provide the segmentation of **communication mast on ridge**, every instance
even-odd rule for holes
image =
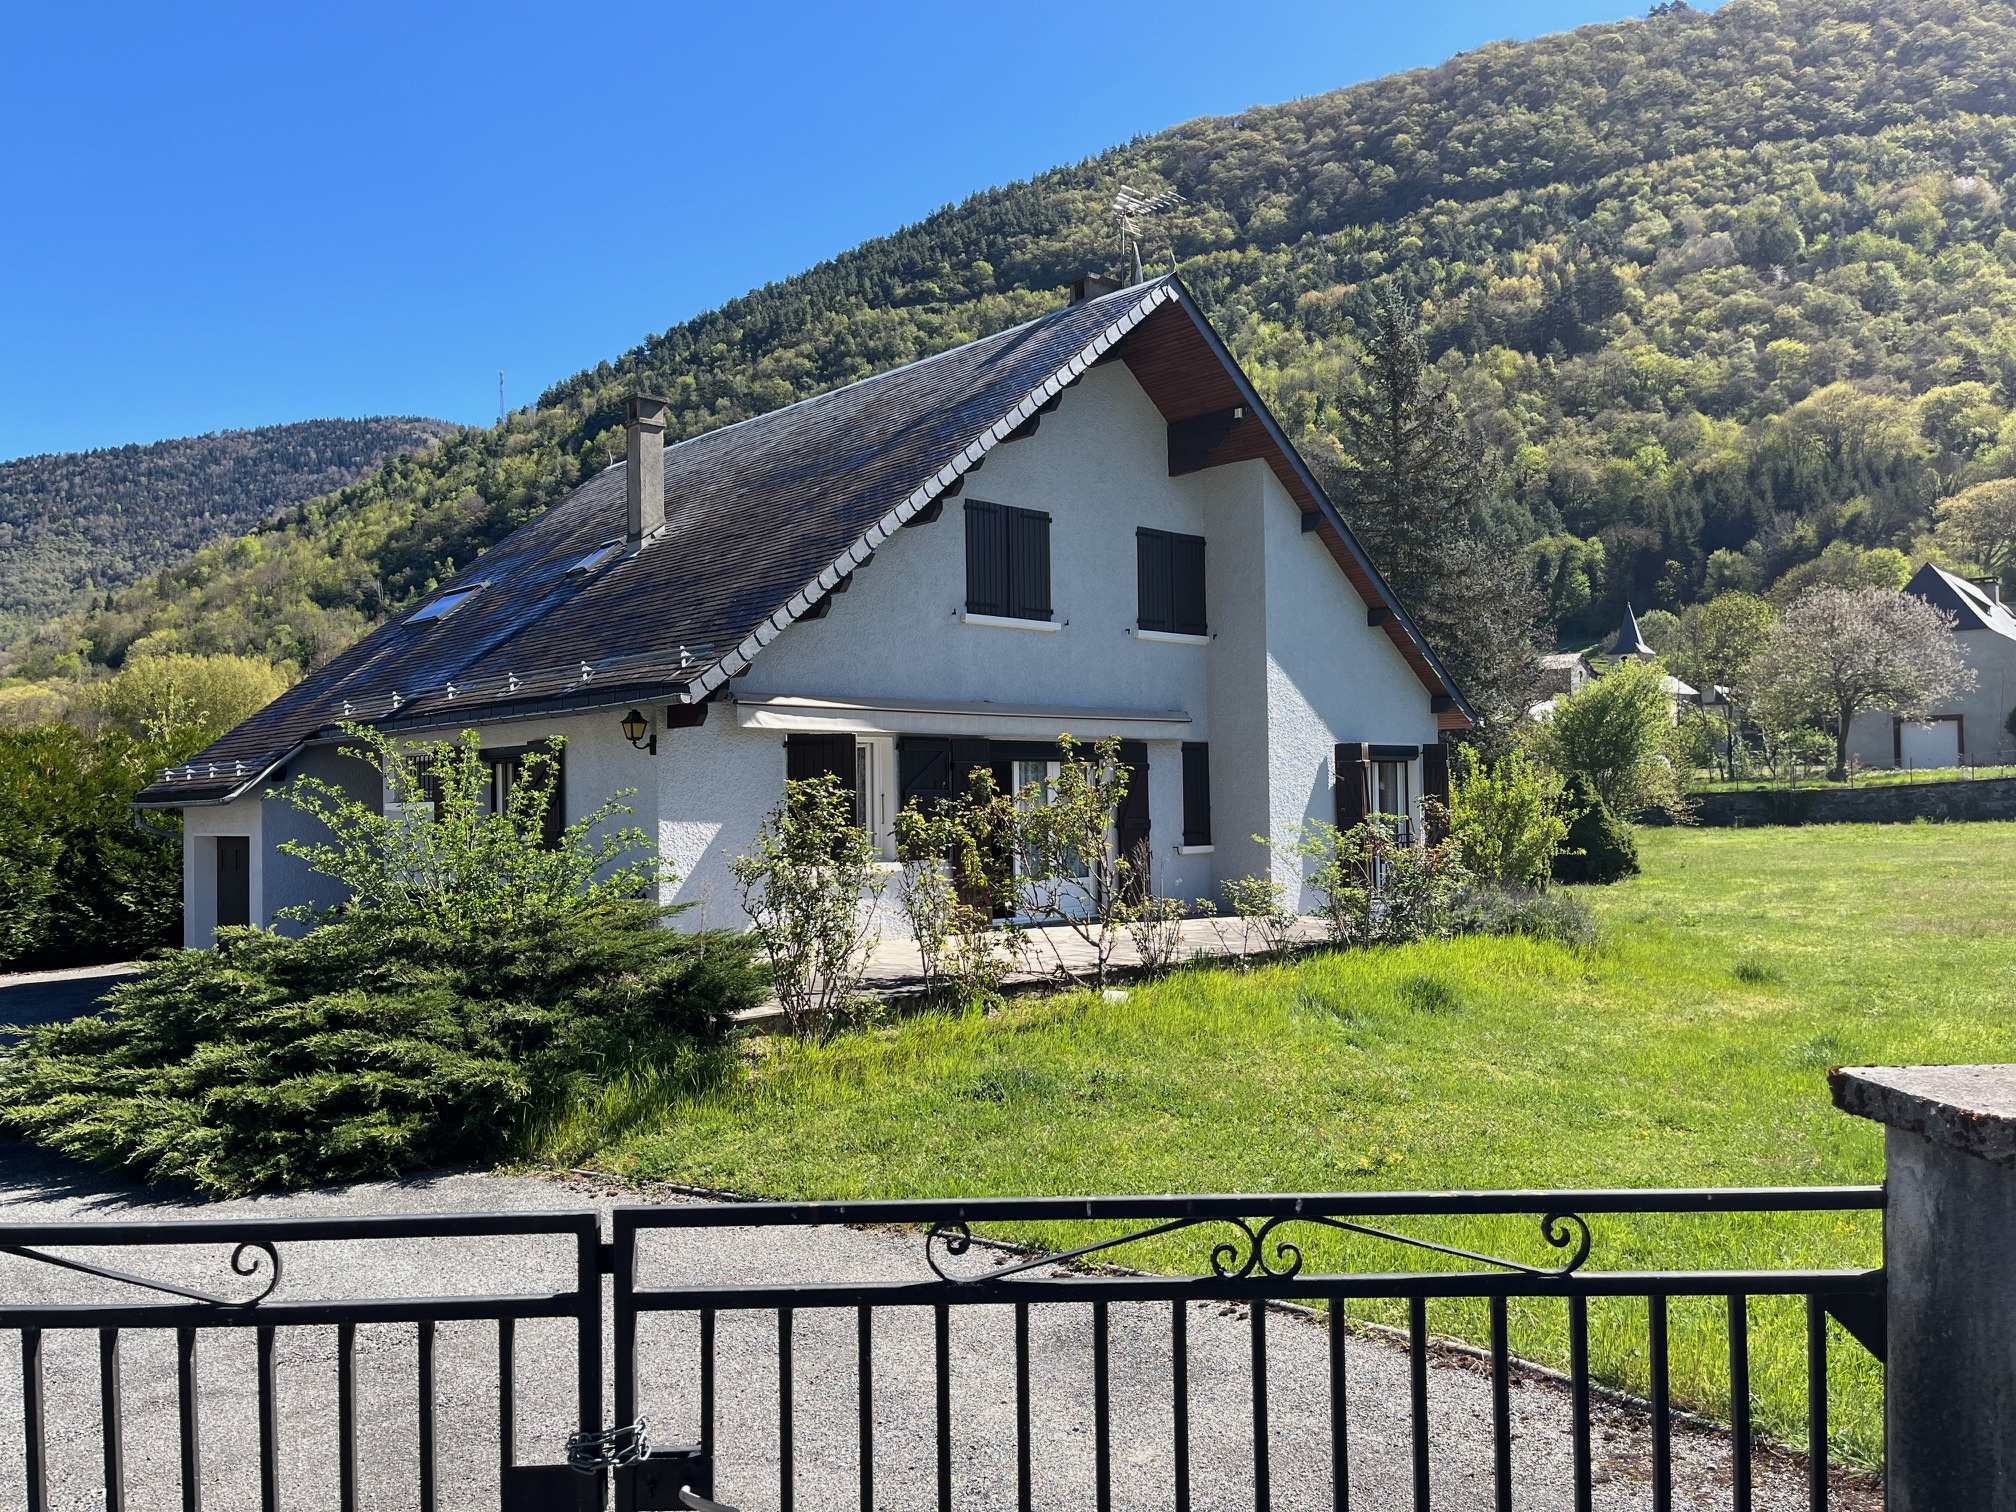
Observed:
[[[501,424],[506,418],[505,383],[505,374],[501,369],[498,375],[498,417]]]
[[[1124,264],[1131,250],[1135,283],[1142,282],[1145,278],[1141,253],[1141,225],[1146,219],[1170,210],[1183,202],[1183,196],[1172,190],[1161,190],[1150,193],[1137,190],[1132,185],[1123,185],[1114,199],[1113,208],[1118,224],[1121,257]],[[1173,268],[1174,257],[1172,243],[1171,254]]]

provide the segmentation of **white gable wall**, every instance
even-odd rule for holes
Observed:
[[[1271,472],[1254,463],[1263,473],[1267,580],[1266,719],[1269,760],[1269,833],[1281,838],[1306,820],[1335,821],[1334,747],[1341,742],[1428,745],[1440,739],[1426,689],[1382,629],[1368,626],[1366,607],[1318,536],[1301,531],[1299,507]],[[1291,907],[1313,909],[1317,901],[1292,866],[1276,860],[1276,878],[1288,887]],[[1409,790],[1418,807],[1421,771],[1417,761]]]

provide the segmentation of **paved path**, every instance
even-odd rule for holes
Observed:
[[[0,1223],[97,1216],[112,1220],[183,1216],[352,1214],[423,1210],[606,1208],[638,1193],[577,1180],[458,1175],[206,1205],[120,1188],[16,1145],[0,1145]],[[292,1244],[281,1295],[296,1297],[519,1291],[568,1285],[565,1246],[543,1240]],[[650,1235],[641,1258],[643,1283],[926,1277],[916,1234],[857,1230],[725,1230]],[[1250,1322],[1242,1309],[1194,1303],[1188,1315],[1197,1509],[1251,1508]],[[1112,1307],[1115,1506],[1161,1509],[1172,1504],[1168,1307]],[[956,1317],[951,1340],[959,1507],[1014,1506],[1011,1311],[977,1307]],[[825,1509],[856,1505],[854,1314],[799,1313],[796,1348],[798,1507]],[[1034,1308],[1036,1505],[1074,1509],[1091,1507],[1090,1327],[1085,1307]],[[877,1314],[878,1503],[891,1509],[935,1506],[930,1314],[889,1308]],[[1328,1507],[1329,1421],[1325,1333],[1304,1316],[1274,1313],[1268,1322],[1274,1506],[1285,1509]],[[776,1318],[721,1315],[720,1497],[750,1512],[777,1507]],[[497,1505],[495,1325],[440,1326],[443,1506],[494,1511]],[[414,1329],[387,1324],[359,1329],[363,1507],[397,1510],[416,1506]],[[1411,1505],[1406,1356],[1386,1340],[1354,1337],[1348,1355],[1353,1507],[1397,1510]],[[285,1507],[335,1506],[333,1329],[286,1329],[277,1348]],[[257,1507],[252,1337],[236,1329],[205,1336],[201,1359],[205,1505],[212,1512]],[[95,1339],[53,1332],[46,1340],[54,1508],[101,1509]],[[1429,1382],[1436,1508],[1490,1508],[1488,1379],[1453,1353],[1436,1358]],[[130,1508],[178,1507],[171,1338],[137,1332],[124,1343]],[[1549,1511],[1569,1506],[1566,1394],[1536,1373],[1513,1390],[1518,1506]],[[519,1460],[558,1459],[572,1393],[572,1356],[565,1325],[521,1324]],[[691,1436],[695,1419],[692,1321],[649,1318],[640,1344],[645,1408],[662,1440]],[[1648,1507],[1648,1441],[1638,1413],[1602,1407],[1597,1424],[1600,1509]],[[1714,1434],[1680,1434],[1677,1506],[1726,1508],[1727,1442]],[[107,1297],[113,1285],[0,1255],[0,1299]],[[121,1252],[121,1261],[156,1276],[216,1287],[222,1273],[222,1250]],[[1805,1507],[1796,1473],[1779,1460],[1760,1463],[1759,1509]],[[0,1339],[0,1425],[19,1423],[21,1378],[12,1339]],[[11,1428],[0,1442],[0,1508],[23,1505],[22,1461]],[[1868,1497],[1836,1497],[1836,1507],[1870,1507]]]
[[[113,964],[39,972],[0,975],[0,1025],[14,1025],[25,1028],[77,1017],[91,1010],[100,997],[119,981],[138,972],[137,963]]]

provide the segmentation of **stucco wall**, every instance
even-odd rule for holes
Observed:
[[[1186,710],[1192,721],[1180,739],[1211,744],[1214,855],[1181,857],[1180,740],[1150,743],[1151,822],[1158,885],[1174,896],[1216,899],[1222,881],[1265,869],[1269,860],[1251,836],[1335,812],[1329,784],[1332,747],[1345,739],[1420,744],[1438,738],[1426,692],[1383,632],[1367,626],[1364,605],[1318,537],[1302,532],[1300,510],[1264,461],[1247,461],[1173,479],[1167,475],[1167,423],[1123,363],[1094,368],[1028,440],[999,448],[935,523],[897,532],[822,619],[793,625],[733,686],[738,694],[941,697],[1002,702]],[[969,498],[1050,512],[1054,633],[962,624],[965,583],[963,503]],[[1207,540],[1207,613],[1214,639],[1209,647],[1146,641],[1132,635],[1138,607],[1135,532],[1139,526],[1200,534]],[[722,846],[736,821],[753,826],[743,782],[731,779],[736,816],[701,852]],[[716,874],[702,861],[681,896]]]
[[[1970,765],[1996,765],[2016,763],[2016,739],[2005,726],[2016,706],[2016,642],[1992,630],[1974,630],[1954,633],[1966,665],[1976,673],[1976,687],[1942,703],[1932,712],[1938,715],[1960,715],[1963,721],[1964,761]],[[1897,764],[1894,719],[1887,711],[1872,711],[1857,717],[1850,730],[1850,755],[1866,768],[1894,768]]]
[[[1307,819],[1330,821],[1335,818],[1334,746],[1341,742],[1424,745],[1440,738],[1425,689],[1383,631],[1368,626],[1365,606],[1317,535],[1302,532],[1299,508],[1272,473],[1263,469],[1267,579],[1266,716],[1269,774],[1269,833],[1283,837]],[[1310,910],[1317,902],[1296,867],[1276,857],[1275,877],[1288,887],[1291,906]],[[1417,760],[1410,774],[1410,795],[1418,807],[1421,768]]]
[[[267,912],[261,907],[266,887],[267,866],[263,806],[258,796],[248,796],[228,805],[185,809],[183,816],[183,847],[184,945],[190,948],[207,948],[215,942],[217,890],[216,840],[219,835],[246,836],[249,842],[249,871],[250,919],[263,923]]]

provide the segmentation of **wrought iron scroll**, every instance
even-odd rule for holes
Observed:
[[[1572,1250],[1564,1264],[1553,1268],[1534,1266],[1344,1219],[1305,1213],[1277,1214],[1258,1226],[1237,1217],[1185,1217],[1067,1250],[1047,1253],[971,1277],[950,1275],[939,1263],[937,1248],[953,1258],[968,1253],[975,1241],[965,1222],[933,1223],[924,1239],[927,1264],[940,1279],[957,1284],[985,1284],[1042,1268],[1072,1263],[1087,1257],[1205,1223],[1229,1224],[1238,1233],[1214,1245],[1210,1253],[1211,1272],[1220,1279],[1241,1280],[1257,1275],[1278,1281],[1299,1275],[1305,1259],[1301,1247],[1276,1232],[1288,1223],[1315,1223],[1341,1231],[1418,1248],[1541,1279],[1564,1279],[1580,1268],[1591,1250],[1591,1230],[1580,1214],[1547,1211],[1540,1219],[1541,1238],[1555,1250]]]
[[[249,1298],[233,1299],[36,1250],[23,1246],[0,1246],[0,1252],[101,1278],[124,1283],[220,1307],[243,1308],[255,1306],[272,1294],[281,1280],[282,1264],[275,1245],[268,1240],[250,1240],[237,1244],[230,1257],[231,1270],[239,1276],[257,1276],[261,1269],[260,1254],[266,1258],[270,1273],[263,1289]]]

